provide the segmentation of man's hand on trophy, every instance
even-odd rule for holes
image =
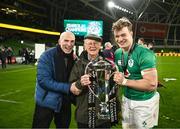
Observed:
[[[76,87],[75,84],[77,82],[75,82],[71,84],[70,91],[75,95],[79,95],[81,92],[81,90]]]
[[[87,86],[91,83],[90,79],[90,75],[88,74],[86,74],[82,76],[81,77],[80,81],[82,86]]]
[[[123,85],[122,84],[125,78],[122,72],[120,72],[116,71],[114,74],[113,80],[119,85]]]

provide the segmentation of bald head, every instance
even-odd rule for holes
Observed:
[[[72,32],[69,31],[61,33],[59,40],[61,40],[65,38],[66,37],[70,37],[75,40],[75,36]]]
[[[61,48],[64,52],[64,53],[68,54],[72,52],[75,42],[75,35],[71,32],[67,31],[69,32],[65,32],[61,33],[60,37],[58,42]]]

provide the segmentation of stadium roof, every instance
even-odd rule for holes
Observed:
[[[176,32],[180,32],[180,1],[178,0],[111,0],[117,5],[122,9],[110,8],[106,5],[110,0],[43,0],[1,0],[0,5],[1,10],[0,11],[0,22],[34,27],[42,29],[43,28],[47,30],[58,31],[62,32],[64,28],[63,27],[63,19],[70,19],[103,20],[104,22],[104,37],[109,39],[109,33],[111,33],[111,29],[112,23],[122,16],[126,16],[135,22],[141,22],[152,23],[165,24],[178,27],[177,28]],[[133,13],[133,14],[128,13],[125,9]]]

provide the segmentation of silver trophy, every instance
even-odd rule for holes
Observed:
[[[117,70],[115,69],[111,63],[105,60],[100,59],[100,60],[88,63],[85,70],[85,74],[89,74],[91,77],[91,82],[92,84],[88,86],[91,92],[96,98],[98,104],[96,104],[96,114],[98,119],[110,119],[111,115],[110,114],[111,110],[109,102],[110,100],[110,96],[113,91],[114,93],[114,90],[115,84],[111,83],[113,79],[112,78],[113,72]]]

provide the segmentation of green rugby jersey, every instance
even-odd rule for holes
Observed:
[[[129,57],[129,61],[128,58],[128,52],[124,52],[123,54],[124,62],[125,66],[128,63],[126,71],[124,74],[127,79],[133,80],[137,80],[142,79],[141,71],[147,69],[151,68],[155,68],[156,66],[156,57],[153,51],[149,50],[149,49],[137,44],[135,44],[134,48]],[[130,99],[135,100],[145,100],[149,99],[153,96],[155,92],[153,91],[141,91],[131,88],[125,86],[123,89],[124,96]],[[116,50],[115,55],[115,62],[118,67],[119,71],[123,72],[122,65],[122,49],[120,48]]]

